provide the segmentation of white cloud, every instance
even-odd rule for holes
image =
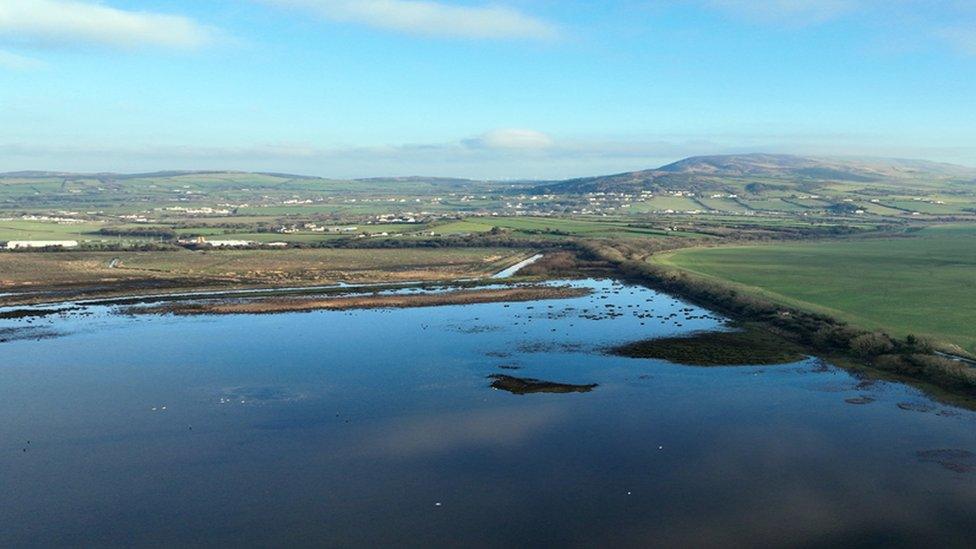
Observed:
[[[97,3],[68,0],[0,0],[0,39],[34,45],[59,45],[104,46],[122,48],[152,46],[181,49],[192,49],[205,45],[214,39],[214,30],[182,16],[119,9]]]
[[[557,29],[550,23],[530,16],[512,8],[497,5],[479,6],[454,5],[443,2],[428,0],[262,0],[270,4],[307,9],[329,20],[363,24],[379,28],[421,35],[481,39],[506,39],[510,38],[551,39],[558,35]]]
[[[28,70],[43,67],[44,63],[39,60],[5,51],[0,50],[0,68],[18,70]]]
[[[545,133],[528,129],[497,129],[486,133],[476,138],[465,140],[464,144],[470,147],[492,149],[527,150],[537,150],[546,149],[554,145],[553,139]]]

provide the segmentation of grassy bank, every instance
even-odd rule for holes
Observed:
[[[902,338],[913,335],[953,344],[970,353],[976,353],[976,267],[976,226],[957,226],[931,227],[910,238],[879,239],[686,249],[653,256],[653,262],[719,281],[734,283],[740,291],[762,297],[783,305],[825,314],[863,328],[883,331]]]
[[[940,356],[936,352],[939,346],[928,340],[915,336],[898,337],[852,325],[841,319],[819,312],[785,305],[757,292],[743,292],[742,285],[680,269],[671,265],[649,262],[646,254],[623,246],[619,248],[609,242],[582,242],[579,251],[585,257],[597,257],[615,266],[624,277],[699,304],[736,319],[758,324],[810,352],[853,367],[867,367],[877,372],[903,380],[916,382],[942,396],[972,405],[976,400],[976,370],[964,363]]]

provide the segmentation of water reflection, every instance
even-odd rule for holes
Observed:
[[[517,447],[544,430],[553,428],[569,416],[564,409],[552,405],[537,407],[518,407],[510,406],[440,414],[436,416],[411,416],[395,418],[381,426],[366,430],[358,441],[345,450],[352,456],[380,457],[389,459],[427,457],[442,454],[490,449]]]
[[[786,365],[699,368],[607,355],[601,349],[644,338],[726,328],[721,318],[650,290],[602,281],[582,281],[596,290],[591,296],[549,302],[224,317],[119,316],[107,305],[38,318],[0,318],[0,330],[41,327],[64,335],[53,340],[11,340],[0,345],[0,482],[6,498],[0,509],[0,545],[463,545],[710,546],[966,543],[976,531],[969,510],[976,501],[976,415],[933,402],[911,388],[888,382],[865,382],[814,358]],[[491,385],[504,379],[527,386],[597,387],[588,392],[493,391]]]

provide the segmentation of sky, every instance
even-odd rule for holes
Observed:
[[[760,152],[818,155],[918,158],[976,166],[976,1],[959,0],[0,0],[0,171],[32,170],[141,172],[167,169],[224,169],[297,173],[338,178],[413,175],[506,179],[553,179],[648,169],[691,155]]]

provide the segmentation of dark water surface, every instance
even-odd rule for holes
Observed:
[[[935,403],[913,389],[895,383],[866,383],[815,359],[781,366],[701,368],[605,355],[601,348],[638,339],[722,327],[723,321],[667,296],[606,281],[586,281],[598,291],[589,297],[552,301],[410,309],[214,317],[122,316],[103,306],[35,319],[0,320],[0,333],[48,335],[43,339],[9,337],[0,350],[0,546],[245,544],[250,545],[416,546],[663,545],[701,546],[862,544],[967,545],[976,533],[976,422],[976,414]],[[588,392],[515,394],[491,388],[493,374],[596,387]]]

